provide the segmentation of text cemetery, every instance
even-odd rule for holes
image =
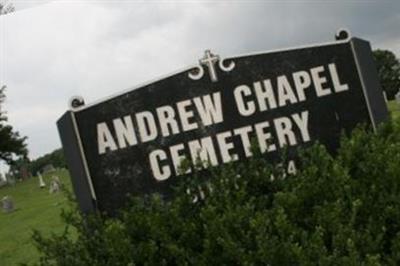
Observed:
[[[179,167],[185,156],[181,155],[187,146],[192,161],[208,161],[214,166],[238,159],[234,149],[243,149],[246,157],[252,156],[250,146],[251,141],[250,134],[255,134],[261,152],[275,151],[277,147],[291,146],[310,141],[310,135],[308,129],[309,111],[288,115],[238,128],[216,134],[213,141],[211,137],[192,140],[185,144],[181,143],[171,146],[166,150],[156,149],[149,154],[149,159],[154,178],[158,180],[165,180],[171,176],[171,168],[162,163],[169,155],[172,159],[175,174],[179,176]],[[102,154],[109,150],[113,151],[153,140],[159,137],[165,138],[179,133],[224,122],[224,115],[222,105],[220,92],[219,92],[177,102],[173,105],[167,105],[159,107],[154,110],[148,110],[113,119],[110,127],[105,122],[97,123],[98,153]],[[248,116],[258,112],[263,112],[308,100],[304,91],[311,88],[316,97],[323,97],[334,93],[338,93],[348,90],[349,86],[340,82],[336,65],[332,63],[326,66],[319,66],[308,70],[295,72],[290,76],[282,75],[275,78],[269,78],[249,84],[240,85],[233,89],[237,112],[243,116]],[[241,140],[241,147],[237,147],[229,140],[233,136],[239,136]],[[326,75],[329,75],[333,83],[333,88],[328,88]],[[276,132],[277,140],[273,144],[271,130]],[[218,148],[222,161],[218,160],[216,154]],[[200,115],[197,119],[194,114]],[[116,138],[112,136],[114,131]],[[217,147],[213,146],[216,141]]]

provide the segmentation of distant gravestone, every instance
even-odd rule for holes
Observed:
[[[3,197],[1,201],[2,201],[2,204],[3,212],[8,213],[12,212],[13,210],[14,212],[14,203],[11,197],[10,196],[6,196],[4,197]]]
[[[61,188],[61,184],[60,180],[58,176],[53,176],[51,181],[50,183],[49,192],[50,194],[57,193],[59,192]]]
[[[48,164],[44,166],[41,171],[43,172],[41,173],[45,173],[43,174],[54,172],[55,170],[54,166],[52,164]]]
[[[282,150],[287,150],[290,161],[288,167],[294,170],[298,147],[308,147],[317,142],[324,144],[332,154],[339,147],[341,134],[351,132],[359,123],[365,123],[374,129],[387,118],[388,113],[379,82],[369,42],[356,38],[351,38],[347,31],[340,31],[335,42],[223,58],[207,50],[197,64],[166,77],[120,93],[97,102],[86,105],[81,97],[73,98],[70,103],[71,109],[64,114],[57,123],[74,189],[82,211],[87,212],[98,209],[112,214],[126,203],[127,195],[139,196],[157,192],[167,196],[179,178],[189,178],[194,165],[185,174],[179,171],[182,159],[191,162],[208,161],[214,168],[226,163],[245,160],[253,155],[250,146],[251,140],[257,141],[258,148],[270,162],[279,162]]]
[[[40,172],[38,172],[37,175],[38,175],[39,183],[39,187],[42,188],[46,187],[46,185]]]

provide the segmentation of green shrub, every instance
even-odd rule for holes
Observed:
[[[104,218],[97,216],[84,217],[77,211],[63,213],[67,226],[64,234],[47,238],[35,231],[34,240],[42,255],[40,263],[44,265],[283,265],[400,265],[400,125],[394,121],[385,125],[375,134],[359,128],[350,137],[342,137],[341,147],[334,159],[322,145],[316,145],[300,153],[300,170],[296,174],[285,177],[280,169],[269,164],[259,155],[241,165],[230,165],[209,171],[207,183],[200,173],[182,181],[173,200],[165,201],[158,195],[133,199],[132,204],[116,218]],[[192,195],[185,193],[188,186],[194,191],[201,187],[205,195],[204,199],[199,198],[194,204]],[[69,232],[72,227],[77,231],[77,237],[72,238]]]

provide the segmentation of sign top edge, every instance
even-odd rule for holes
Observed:
[[[174,71],[165,75],[162,75],[150,80],[128,88],[118,92],[94,101],[94,102],[87,104],[81,106],[76,108],[71,108],[67,111],[75,112],[76,113],[90,108],[97,105],[125,94],[132,91],[136,90],[149,85],[156,82],[186,71],[196,68],[197,64],[193,64],[188,66]],[[274,49],[254,52],[249,53],[245,53],[233,56],[225,57],[224,60],[226,60],[244,57],[251,56],[255,56],[265,54],[281,52],[290,51],[300,49],[321,47],[326,46],[338,44],[342,44],[349,43],[351,39],[356,37],[350,37],[344,40],[339,40],[328,42],[312,44],[296,46],[285,48]]]

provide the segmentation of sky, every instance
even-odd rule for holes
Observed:
[[[7,85],[5,109],[11,125],[23,135],[28,137],[28,148],[32,159],[50,152],[61,146],[55,122],[68,108],[68,102],[71,96],[80,95],[89,103],[196,63],[207,48],[224,57],[246,53],[333,41],[338,28],[347,28],[353,35],[370,41],[373,49],[390,49],[400,58],[400,1],[213,1],[139,1],[127,0],[107,1],[95,0],[9,1],[15,5],[17,11],[0,17],[0,84]]]

